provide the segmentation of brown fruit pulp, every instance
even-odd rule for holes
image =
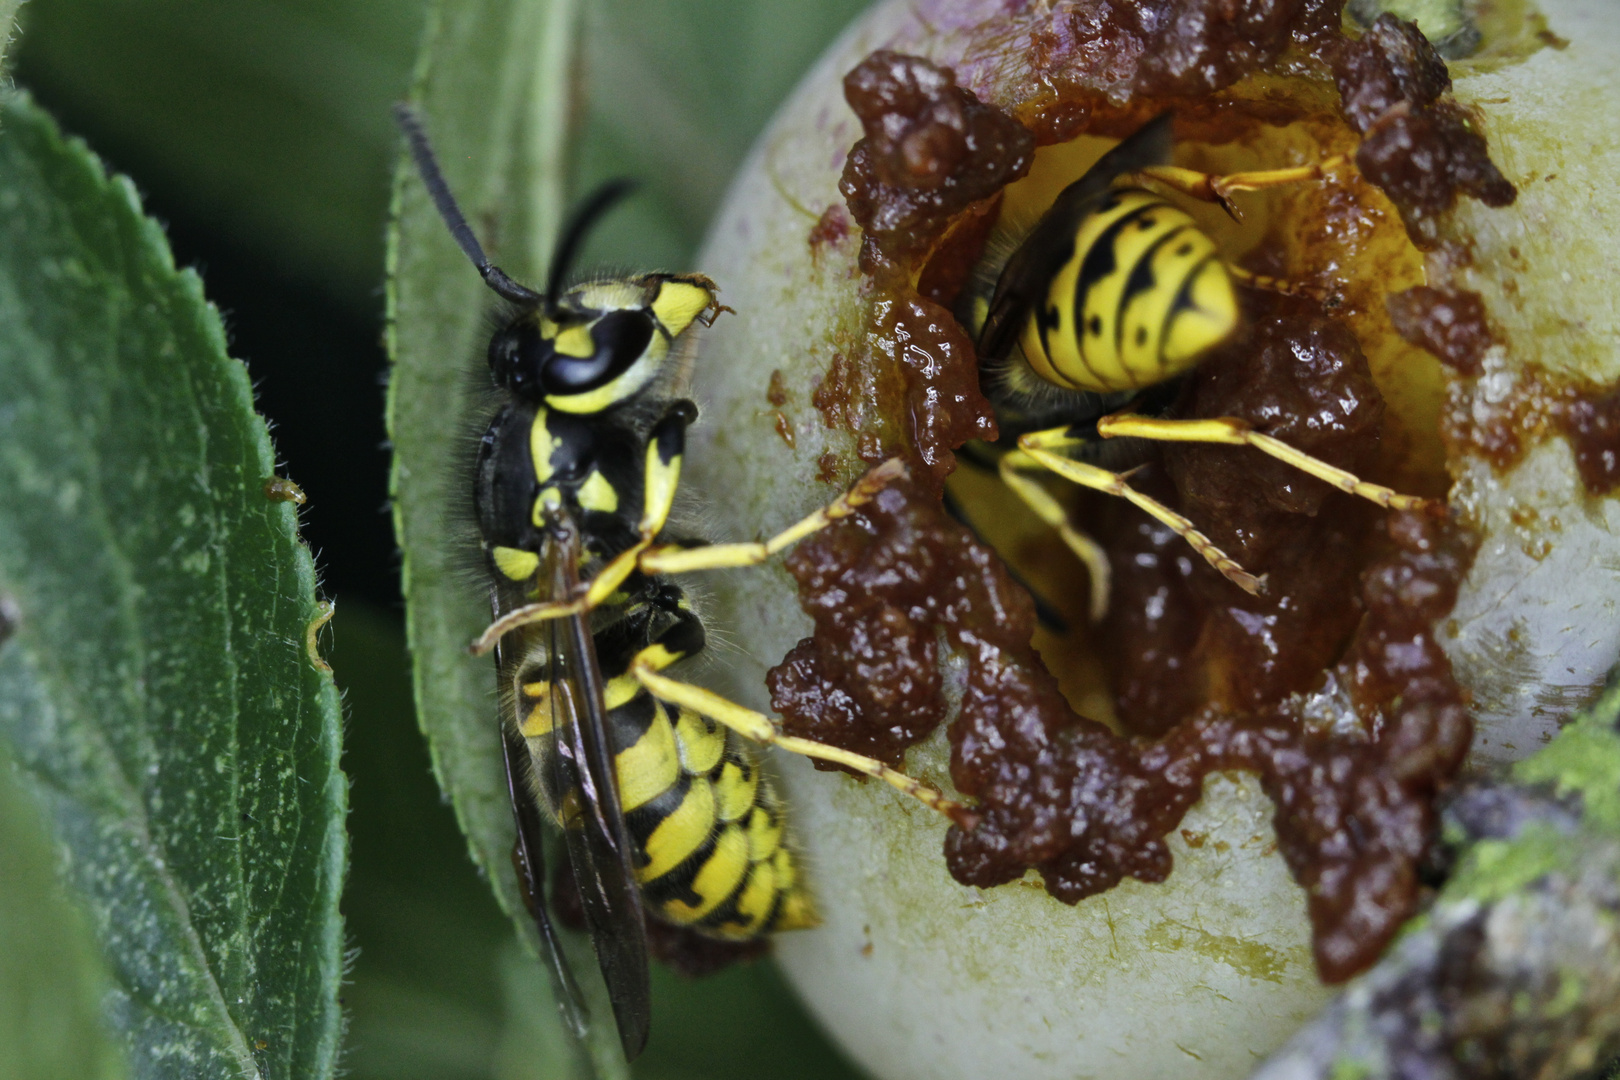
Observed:
[[[1163,837],[1180,823],[1211,769],[1250,769],[1277,805],[1278,846],[1309,898],[1319,972],[1343,980],[1370,963],[1419,901],[1418,869],[1434,831],[1433,797],[1459,767],[1472,733],[1464,697],[1431,630],[1450,610],[1473,544],[1459,527],[1377,510],[1244,448],[1178,446],[1132,481],[1181,508],[1235,557],[1270,576],[1267,595],[1250,599],[1211,571],[1182,542],[1126,506],[1085,499],[1085,524],[1110,552],[1116,585],[1101,649],[1120,731],[1078,715],[1032,645],[1034,607],[997,556],[939,508],[939,489],[963,440],[993,436],[993,411],[980,393],[971,341],[948,311],[983,248],[1004,186],[1032,164],[1019,125],[1047,144],[1094,132],[1118,138],[1166,107],[1210,143],[1242,142],[1266,124],[1308,122],[1343,142],[1360,131],[1359,170],[1388,194],[1413,243],[1430,244],[1435,220],[1462,192],[1497,206],[1513,195],[1446,93],[1450,81],[1419,34],[1386,17],[1357,42],[1341,35],[1338,3],[1282,0],[1246,6],[1240,17],[1210,0],[1058,2],[1025,40],[1045,89],[1017,98],[1020,125],[956,85],[950,73],[918,58],[876,52],[846,78],[846,95],[867,133],[851,153],[842,188],[863,234],[861,266],[873,279],[870,346],[839,358],[814,398],[830,426],[848,427],[868,461],[900,452],[921,465],[914,484],[889,488],[860,515],[801,544],[788,560],[816,629],[770,675],[773,700],[790,730],[897,763],[949,713],[939,660],[946,649],[966,661],[966,686],[949,728],[955,785],[978,802],[981,824],[947,834],[945,858],[958,881],[990,887],[1038,870],[1052,895],[1071,904],[1130,877],[1160,882],[1172,867]],[[1248,294],[1246,335],[1207,360],[1185,384],[1175,411],[1182,416],[1234,415],[1345,468],[1400,472],[1412,440],[1384,439],[1386,403],[1372,376],[1405,335],[1455,361],[1483,348],[1467,336],[1485,324],[1465,309],[1446,331],[1431,296],[1412,293],[1391,324],[1382,299],[1400,276],[1370,271],[1321,303]],[[1309,225],[1349,257],[1380,233],[1383,198],[1351,178],[1317,202],[1313,220],[1278,219],[1245,262],[1264,273]],[[1234,84],[1288,67],[1301,100]],[[1615,405],[1595,401],[1583,430],[1608,433]],[[1322,75],[1330,71],[1342,102],[1340,118],[1325,117]],[[985,31],[986,50],[1011,48],[999,29]],[[1374,335],[1379,352],[1365,355],[1354,327]]]

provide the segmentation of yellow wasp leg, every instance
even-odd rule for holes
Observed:
[[[482,655],[493,649],[503,635],[520,627],[547,620],[567,617],[588,612],[602,605],[638,567],[638,560],[645,556],[652,543],[652,538],[644,535],[634,545],[614,558],[592,580],[588,588],[571,600],[538,602],[514,608],[490,624],[467,649],[472,655]]]
[[[468,647],[468,652],[473,655],[483,655],[491,651],[505,634],[520,627],[547,620],[582,614],[591,609],[583,596],[573,601],[533,603],[513,609],[490,624]]]
[[[1122,178],[1127,183],[1144,178],[1152,180],[1173,190],[1202,201],[1217,203],[1236,220],[1242,219],[1230,197],[1235,192],[1256,190],[1321,179],[1329,172],[1347,165],[1350,159],[1346,154],[1331,156],[1311,165],[1217,175],[1174,166],[1153,166]]]
[[[516,607],[491,623],[469,647],[469,652],[478,656],[491,651],[505,633],[536,622],[582,614],[602,606],[635,570],[650,575],[757,565],[814,532],[852,513],[888,484],[908,474],[903,460],[896,458],[885,461],[868,472],[847,493],[767,541],[713,545],[689,549],[672,546],[653,548],[653,540],[666,522],[674,490],[673,470],[665,470],[670,479],[656,488],[651,484],[637,542],[605,565],[590,582],[588,589],[572,600],[553,600]]]
[[[659,670],[681,657],[655,645],[642,651],[631,664],[630,673],[654,697],[666,703],[690,710],[710,718],[750,740],[846,767],[885,782],[920,801],[965,829],[971,829],[979,818],[970,808],[945,796],[935,789],[874,759],[844,749],[781,733],[767,716],[739,705],[709,690],[665,676]]]
[[[1057,530],[1065,543],[1086,567],[1091,582],[1090,619],[1097,623],[1106,615],[1111,591],[1111,569],[1105,552],[1094,540],[1072,526],[1064,509],[1044,487],[1032,478],[1021,474],[1018,469],[1046,469],[1041,464],[1021,451],[1012,451],[1002,456],[998,466],[1000,478],[1045,524]]]
[[[1133,414],[1116,414],[1097,421],[1098,432],[1104,438],[1130,436],[1161,441],[1212,443],[1251,446],[1351,494],[1357,495],[1389,509],[1444,513],[1444,506],[1434,500],[1397,493],[1389,488],[1364,481],[1352,474],[1294,448],[1270,436],[1255,432],[1245,421],[1230,417],[1190,420],[1157,419]]]
[[[1234,263],[1227,262],[1224,265],[1232,278],[1252,288],[1320,301],[1326,300],[1329,294],[1317,288],[1286,279],[1252,272]]]
[[[1069,434],[1068,427],[1027,434],[1019,438],[1019,448],[1031,459],[1047,469],[1074,483],[1126,499],[1160,521],[1181,537],[1213,567],[1229,580],[1252,595],[1259,595],[1264,589],[1264,579],[1249,573],[1198,530],[1189,519],[1130,487],[1122,475],[1064,456],[1056,451],[1083,445],[1086,440]]]
[[[638,567],[644,574],[682,573],[698,570],[751,566],[760,564],[807,536],[848,515],[871,499],[888,484],[908,474],[902,459],[892,458],[871,469],[839,498],[766,541],[719,544],[692,548],[670,546],[650,549],[639,557]]]

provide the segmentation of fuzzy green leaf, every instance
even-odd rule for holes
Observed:
[[[305,649],[305,630],[316,614],[313,561],[298,537],[295,509],[265,495],[276,460],[245,369],[226,355],[224,331],[195,274],[176,270],[160,227],[143,215],[131,184],[113,176],[19,93],[0,108],[0,586],[20,615],[15,635],[0,653],[0,730],[58,839],[69,884],[87,909],[111,975],[104,1006],[137,1076],[320,1078],[334,1074],[341,1026],[337,997],[344,941],[336,904],[343,877],[346,786],[338,767],[340,719],[336,690]]]
[[[15,31],[15,19],[21,0],[0,0],[0,73],[5,72],[5,62]]]

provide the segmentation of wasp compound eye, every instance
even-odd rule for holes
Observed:
[[[543,338],[533,318],[525,318],[496,333],[489,343],[488,358],[492,378],[495,384],[521,398],[529,397],[537,391],[541,381],[541,372],[553,351],[553,343]]]
[[[609,312],[586,324],[565,328],[555,340],[554,349],[541,371],[545,393],[561,395],[575,394],[598,388],[621,375],[645,354],[654,332],[654,323],[650,314],[642,310],[622,309]]]

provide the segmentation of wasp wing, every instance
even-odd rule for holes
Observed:
[[[503,724],[503,763],[517,834],[514,857],[527,908],[537,928],[544,960],[550,972],[562,1019],[575,1037],[582,1040],[586,1037],[589,1014],[580,989],[564,955],[545,903],[545,866],[542,817],[527,781],[528,753],[521,736]]]
[[[551,760],[553,790],[562,793],[577,792],[570,809],[565,795],[565,836],[572,869],[601,970],[608,989],[626,1059],[633,1060],[645,1046],[650,1020],[650,989],[645,921],[635,870],[635,855],[618,796],[614,756],[607,737],[603,682],[586,616],[577,616],[544,622],[552,730],[556,741]],[[542,554],[541,573],[549,577],[552,596],[575,596],[579,588],[580,547],[577,527],[552,529]]]
[[[1074,239],[1083,219],[1091,214],[1119,176],[1169,162],[1172,143],[1170,113],[1163,113],[1143,126],[1104,155],[1077,180],[1064,189],[1008,261],[999,278],[980,334],[978,351],[981,361],[1000,361],[1007,356],[1031,314],[1044,299],[1053,278],[1073,254]]]

